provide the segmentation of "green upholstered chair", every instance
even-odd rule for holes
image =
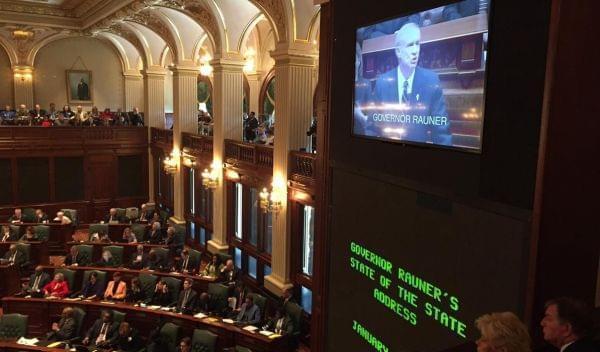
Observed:
[[[155,275],[146,273],[141,273],[138,277],[140,281],[141,286],[145,293],[148,301],[151,297],[152,297],[154,292],[156,283],[158,279],[159,278]]]
[[[34,227],[34,231],[40,241],[44,241],[44,242],[48,241],[50,232],[50,227],[45,225],[38,225]]]
[[[235,347],[235,352],[252,352],[252,350],[246,347],[240,346],[239,345]]]
[[[125,321],[126,315],[126,313],[115,310],[112,310],[113,316],[113,322],[115,322],[119,324],[124,321]]]
[[[180,327],[170,322],[166,322],[160,330],[160,338],[161,346],[166,347],[168,352],[175,352],[177,348],[177,344],[179,340],[179,336],[181,331]]]
[[[123,246],[114,246],[110,245],[112,246],[107,246],[103,247],[103,252],[106,250],[110,252],[112,254],[113,260],[115,264],[116,267],[122,266],[123,262],[124,249]]]
[[[163,258],[167,258],[168,261],[169,257],[169,251],[167,248],[158,247],[152,249],[157,253],[155,254],[162,256]]]
[[[97,274],[97,281],[100,285],[102,287],[106,287],[107,281],[107,273],[103,271],[95,270],[86,270],[83,275],[82,286],[81,285],[82,289],[86,284],[88,281],[89,277],[92,272],[96,272]]]
[[[25,260],[21,265],[19,269],[21,273],[25,273],[29,270],[31,269],[32,264],[30,260],[31,256],[31,244],[25,243],[18,243],[16,244],[17,248],[17,251],[19,251],[25,254]]]
[[[28,316],[16,313],[14,314],[5,314],[0,317],[0,339],[18,339],[16,338],[27,336]]]
[[[118,217],[124,220],[126,220],[126,208],[116,208],[117,216]]]
[[[255,304],[259,307],[261,314],[261,318],[265,318],[266,307],[267,303],[267,298],[257,293],[251,293],[247,296],[252,297],[254,304]]]
[[[303,314],[303,310],[301,306],[293,302],[287,302],[284,306],[285,311],[289,316],[293,324],[294,328],[293,334],[297,338],[300,334],[301,326],[301,322]]]
[[[35,209],[31,208],[24,208],[22,211],[23,222],[28,223],[32,223],[36,222],[35,213]]]
[[[78,307],[73,307],[73,316],[76,322],[76,326],[75,337],[68,342],[71,342],[79,339],[81,335],[81,332],[84,320],[85,320],[86,312],[82,309]]]
[[[217,283],[208,283],[208,292],[214,304],[215,311],[221,313],[227,308],[228,304],[227,297],[228,299],[229,289],[227,286]]]
[[[75,209],[70,209],[66,208],[64,209],[60,209],[60,211],[64,213],[64,215],[71,219],[73,225],[78,225],[78,221],[77,210]]]
[[[139,216],[139,211],[137,207],[127,207],[125,211],[125,215],[128,219],[133,220],[138,218]]]
[[[94,247],[91,245],[76,245],[77,248],[79,253],[82,257],[83,258],[83,262],[87,264],[88,265],[93,262],[93,251]]]
[[[76,271],[65,268],[57,268],[54,270],[54,274],[61,273],[62,273],[69,286],[69,290],[72,292],[76,291],[75,288],[75,279]]]
[[[108,224],[90,224],[88,232],[90,236],[95,233],[103,233],[108,234],[108,228],[109,230]]]
[[[132,224],[131,227],[131,231],[135,234],[136,238],[139,242],[145,241],[147,228],[146,229],[146,225],[142,224]]]
[[[174,277],[166,276],[165,276],[161,278],[167,285],[169,290],[172,294],[172,299],[176,302],[178,298],[182,283],[180,279]]]
[[[199,329],[195,329],[193,333],[192,339],[191,344],[192,342],[191,351],[194,352],[214,352],[215,350],[217,339],[218,336],[207,330]]]
[[[9,225],[9,230],[11,237],[17,238],[18,240],[21,236],[20,231],[20,226],[18,225]]]
[[[229,254],[220,252],[216,252],[218,253],[215,253],[219,259],[219,262],[223,264],[223,265],[225,264],[227,260],[232,259],[232,256]]]
[[[160,210],[159,212],[162,224],[166,225],[167,222],[169,218],[169,216],[168,212],[164,211],[165,210]]]
[[[196,263],[197,263],[197,267],[199,267],[201,262],[201,252],[190,248],[188,250],[190,257],[190,259]]]

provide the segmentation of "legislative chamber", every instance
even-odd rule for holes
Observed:
[[[598,108],[595,99],[600,54],[593,42],[598,1],[430,0],[381,1],[347,0],[0,0],[0,351],[161,352],[600,352],[600,230],[596,218],[600,156]]]

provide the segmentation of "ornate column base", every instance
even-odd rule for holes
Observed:
[[[293,287],[293,284],[289,282],[285,282],[281,279],[272,274],[264,277],[264,284],[265,288],[278,296],[282,296],[284,292],[288,289]]]

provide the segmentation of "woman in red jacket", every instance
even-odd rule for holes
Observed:
[[[46,297],[62,298],[66,297],[69,293],[69,289],[68,284],[64,279],[64,275],[61,273],[56,273],[53,280],[45,286],[44,285],[43,291]]]

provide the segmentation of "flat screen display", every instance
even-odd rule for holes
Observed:
[[[466,0],[358,28],[356,32],[355,80],[353,130],[355,136],[396,142],[438,146],[479,152],[481,147],[484,107],[488,30],[488,12],[490,1]]]

